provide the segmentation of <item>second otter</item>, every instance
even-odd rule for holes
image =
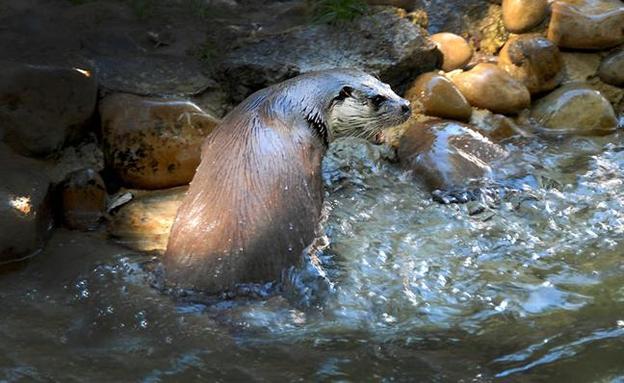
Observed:
[[[361,71],[345,69],[336,69],[305,74],[254,93],[229,113],[204,143],[201,161],[173,225],[164,259],[167,280],[180,286],[213,291],[228,289],[239,283],[262,282],[278,279],[283,269],[300,262],[303,250],[313,241],[322,206],[323,195],[321,175],[321,160],[328,143],[340,136],[373,137],[383,129],[404,122],[410,115],[409,102],[395,94],[388,85]]]

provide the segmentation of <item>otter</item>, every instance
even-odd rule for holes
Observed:
[[[241,283],[258,283],[277,280],[284,269],[300,263],[305,248],[313,242],[321,213],[323,197],[321,170],[322,157],[330,141],[342,136],[357,136],[370,139],[386,128],[406,121],[411,113],[408,101],[395,94],[388,85],[361,70],[335,69],[308,73],[258,91],[250,96],[229,113],[203,143],[201,161],[172,226],[163,262],[167,282],[181,287],[216,292],[230,289]]]

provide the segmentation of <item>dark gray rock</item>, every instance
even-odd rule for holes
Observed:
[[[414,25],[395,8],[373,8],[371,14],[358,18],[352,22],[333,25],[324,24],[308,25],[283,33],[267,37],[248,43],[230,52],[223,60],[217,71],[216,76],[226,87],[235,101],[239,101],[254,91],[305,72],[338,67],[348,67],[357,68],[379,76],[382,80],[396,86],[420,73],[434,69],[441,60],[440,54],[427,38],[426,32]]]

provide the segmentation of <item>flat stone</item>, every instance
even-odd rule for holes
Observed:
[[[4,141],[22,154],[44,156],[58,150],[67,142],[80,136],[84,127],[95,111],[97,92],[97,83],[91,69],[83,67],[36,65],[15,62],[1,61],[0,65],[4,68],[0,74],[0,123],[4,131]]]
[[[547,37],[561,47],[576,49],[604,49],[616,46],[624,43],[624,3],[619,0],[557,0],[552,5],[552,13]]]
[[[336,24],[326,24],[308,25],[280,34],[263,38],[248,43],[230,52],[224,58],[217,71],[218,78],[224,83],[233,99],[240,101],[254,91],[290,78],[304,72],[340,67],[356,68],[379,76],[383,81],[396,86],[420,73],[434,69],[441,57],[434,44],[428,40],[425,33],[393,8],[372,9],[372,14],[360,17],[351,22]]]
[[[126,94],[114,94],[102,99],[100,106],[102,133],[106,162],[127,186],[136,188],[149,189],[165,188],[182,185],[190,182],[200,161],[201,146],[205,137],[216,127],[218,120],[203,111],[192,102],[182,99],[170,99],[150,98]]]
[[[461,120],[469,120],[472,112],[472,108],[466,99],[450,80],[445,77],[434,72],[430,72],[421,75],[410,85],[404,95],[412,104],[413,110],[431,116]]]

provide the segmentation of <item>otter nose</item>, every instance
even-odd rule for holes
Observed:
[[[401,111],[405,114],[407,114],[411,112],[410,103],[408,100],[405,100],[401,105]]]

